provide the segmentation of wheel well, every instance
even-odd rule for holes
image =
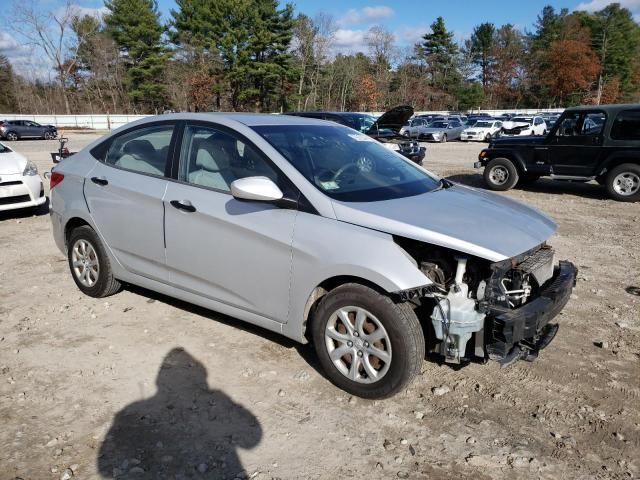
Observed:
[[[490,161],[496,159],[502,159],[510,161],[514,166],[518,172],[520,174],[524,172],[521,162],[514,156],[511,154],[505,153],[507,154],[500,154],[493,157],[488,161]]]
[[[309,322],[313,312],[317,307],[324,296],[334,289],[342,285],[350,283],[354,283],[366,286],[384,295],[389,294],[385,290],[378,285],[365,279],[354,276],[342,275],[344,276],[337,276],[324,280],[322,283],[315,287],[309,296],[305,305],[303,321],[303,330],[306,336],[308,330]]]
[[[74,217],[68,221],[65,227],[65,245],[68,241],[72,231],[77,228],[86,225],[90,225],[86,221],[78,217]]]
[[[600,169],[600,172],[606,169],[606,173],[601,173],[599,175],[607,174],[614,168],[618,166],[623,164],[627,164],[640,165],[640,158],[617,158],[610,161],[605,167]]]

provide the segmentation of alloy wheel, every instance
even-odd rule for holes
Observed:
[[[328,320],[325,330],[325,344],[331,360],[340,373],[351,380],[360,383],[371,383],[379,381],[388,372],[392,358],[391,343],[388,333],[380,321],[372,314],[363,308],[354,306],[345,306],[334,312]]]
[[[640,189],[640,176],[633,172],[622,172],[615,177],[613,181],[613,188],[615,192],[622,196],[630,196],[636,194]]]
[[[74,274],[79,282],[84,286],[89,288],[94,286],[98,280],[100,271],[99,262],[96,251],[92,244],[83,238],[77,240],[73,246],[71,258],[72,262],[72,267]]]
[[[508,181],[509,177],[509,172],[506,167],[501,165],[497,165],[491,169],[489,176],[492,182],[497,185],[504,185]]]
[[[6,139],[10,141],[16,141],[18,138],[17,134],[13,132],[11,132],[6,135]]]

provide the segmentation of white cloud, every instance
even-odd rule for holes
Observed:
[[[574,10],[582,10],[591,12],[603,9],[607,6],[613,2],[610,0],[589,0],[579,4]],[[620,3],[621,6],[626,8],[633,12],[636,12],[636,19],[640,10],[640,0],[616,0],[616,3]]]
[[[391,17],[396,13],[393,9],[387,6],[374,6],[370,7],[365,7],[361,9],[351,9],[336,22],[341,26],[356,25],[375,22],[387,18]]]
[[[400,43],[405,43],[411,45],[422,41],[422,37],[427,33],[430,32],[430,27],[425,24],[424,25],[408,26],[401,26],[396,33],[396,37]]]
[[[359,51],[366,51],[366,42],[365,38],[368,30],[363,30],[343,29],[341,28],[335,31],[334,38],[333,49],[335,53],[355,53]]]
[[[0,31],[0,53],[8,58],[15,72],[20,75],[31,80],[37,79],[47,81],[51,79],[53,75],[53,69],[50,63],[39,53],[34,52],[33,46],[22,43],[9,33]]]

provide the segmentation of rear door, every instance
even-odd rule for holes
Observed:
[[[554,130],[547,139],[548,151],[548,161],[555,175],[561,175],[581,177],[592,176],[594,169],[598,163],[602,153],[603,135],[603,129],[606,119],[605,112],[595,110],[593,111],[581,111],[571,112],[565,115],[560,123]]]
[[[164,242],[164,210],[163,199],[168,183],[166,176],[170,165],[169,159],[172,152],[176,127],[175,122],[164,122],[156,124],[148,124],[128,131],[112,139],[104,148],[101,157],[85,181],[85,195],[93,220],[105,242],[125,269],[133,273],[156,280],[167,282]]]
[[[230,194],[230,185],[235,179],[253,176],[265,176],[275,181],[286,192],[284,179],[263,153],[234,131],[211,123],[187,123],[184,129],[177,180],[169,183],[165,199],[166,258],[172,286],[276,321],[287,322],[292,252],[291,247],[297,210],[280,208],[270,203],[237,200]]]

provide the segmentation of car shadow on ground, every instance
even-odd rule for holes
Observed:
[[[141,287],[127,284],[124,288],[129,291],[138,295],[148,298],[147,302],[159,301],[185,311],[238,329],[256,336],[259,336],[277,344],[287,349],[295,349],[307,364],[325,378],[326,377],[317,359],[314,348],[310,343],[306,344],[302,344],[277,333],[258,326],[224,314],[211,310]]]
[[[517,186],[516,189],[528,192],[543,193],[555,195],[573,195],[587,198],[604,200],[609,199],[605,188],[595,183],[572,182],[547,179],[543,178],[529,185]],[[447,180],[476,188],[483,189],[490,191],[487,187],[481,174],[456,174],[445,177]]]
[[[49,214],[49,197],[45,202],[45,203],[37,207],[32,207],[13,210],[0,211],[0,222],[14,219],[15,220],[37,216],[43,216]]]
[[[246,472],[238,456],[238,449],[252,449],[260,443],[263,435],[262,428],[257,418],[245,407],[235,402],[221,390],[209,389],[206,369],[201,363],[182,348],[174,348],[165,357],[159,369],[156,379],[157,392],[153,397],[130,404],[117,413],[98,453],[97,468],[103,478],[139,478],[143,479],[174,478],[248,478],[252,472]],[[215,383],[215,373],[212,379]]]

